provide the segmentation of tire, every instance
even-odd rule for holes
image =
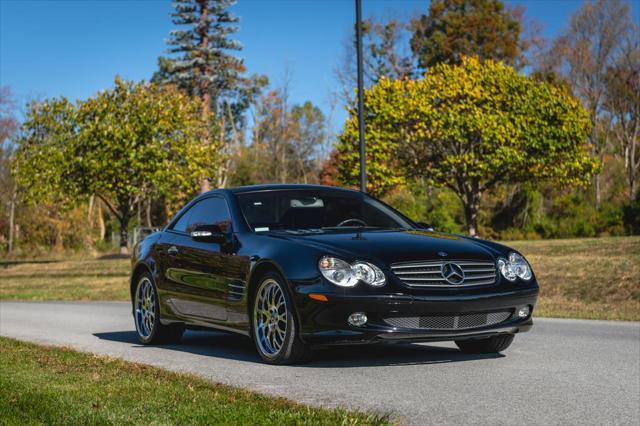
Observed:
[[[152,277],[147,271],[138,277],[133,298],[133,313],[137,336],[139,341],[144,345],[177,343],[181,338],[185,327],[181,324],[171,324],[165,325],[160,322],[160,311],[158,293]]]
[[[507,349],[513,341],[515,336],[512,334],[505,334],[503,335],[498,335],[483,339],[476,339],[455,341],[456,344],[462,352],[469,353],[498,353]]]
[[[308,359],[310,351],[298,337],[298,326],[293,303],[285,283],[281,276],[273,272],[269,272],[262,276],[252,301],[252,313],[251,317],[252,325],[252,336],[258,353],[266,363],[277,365],[302,363]]]

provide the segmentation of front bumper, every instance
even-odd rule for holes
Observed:
[[[363,344],[385,342],[421,342],[459,340],[486,337],[499,334],[512,334],[529,331],[533,323],[531,315],[537,299],[538,287],[534,287],[466,294],[368,294],[324,293],[329,301],[322,302],[308,298],[310,293],[318,294],[316,286],[301,286],[296,288],[295,295],[301,329],[300,338],[307,344],[315,346],[350,344]],[[408,328],[392,326],[384,320],[393,317],[454,316],[500,312],[511,311],[510,317],[495,324],[473,327],[449,328]],[[347,322],[349,315],[355,312],[364,312],[369,320],[366,325],[360,327],[352,326]],[[527,305],[530,309],[530,315],[522,319],[517,316],[517,310]]]

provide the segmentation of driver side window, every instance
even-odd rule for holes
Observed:
[[[211,197],[202,200],[197,203],[181,216],[172,229],[181,232],[190,233],[196,228],[203,225],[216,225],[224,232],[229,232],[231,228],[231,216],[226,201],[218,197]]]

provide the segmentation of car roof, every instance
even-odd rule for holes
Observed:
[[[359,192],[351,189],[322,185],[300,184],[261,184],[259,185],[253,185],[222,189],[211,191],[212,192],[227,191],[235,194],[249,192],[267,191],[276,190],[327,190],[351,192]]]

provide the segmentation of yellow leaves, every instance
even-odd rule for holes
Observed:
[[[117,77],[113,88],[99,93],[85,101],[80,101],[73,105],[65,99],[53,99],[34,106],[29,112],[25,121],[25,137],[21,142],[16,164],[26,191],[35,186],[27,184],[37,177],[40,184],[34,191],[34,195],[48,194],[75,197],[98,192],[125,199],[150,190],[162,193],[184,186],[184,182],[197,182],[197,178],[217,167],[220,161],[215,142],[206,153],[200,150],[204,126],[201,119],[199,102],[182,94],[172,87],[166,88],[148,84],[127,82]]]
[[[460,65],[436,65],[420,80],[383,80],[365,93],[367,120],[366,135],[370,181],[380,191],[388,190],[408,175],[416,175],[442,184],[461,177],[460,173],[479,181],[494,181],[496,173],[507,179],[523,180],[556,177],[560,179],[567,174],[588,179],[594,168],[594,161],[584,150],[589,121],[585,111],[574,98],[546,84],[536,82],[501,63],[465,57]],[[354,109],[340,138],[338,149],[342,156],[357,158],[357,126]],[[340,169],[344,183],[353,184],[357,179],[357,162],[346,162]]]

